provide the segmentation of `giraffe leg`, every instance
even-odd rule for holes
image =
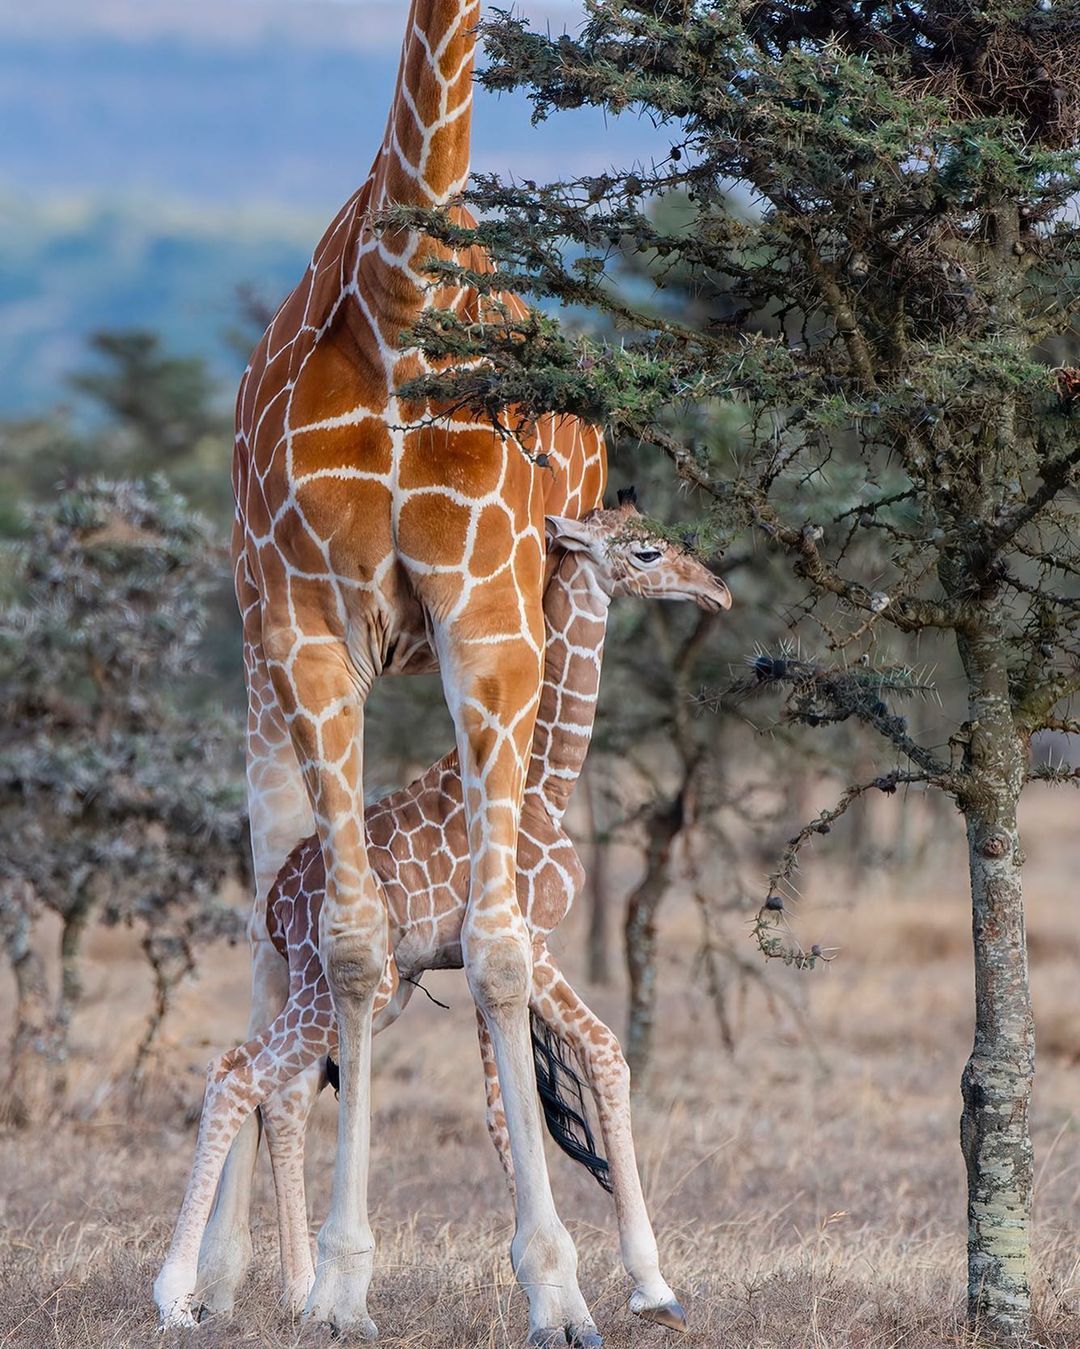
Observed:
[[[229,1153],[220,1180],[200,1250],[195,1300],[201,1309],[218,1315],[231,1313],[237,1293],[251,1262],[250,1212],[254,1174],[261,1129],[259,1115],[254,1111],[243,1125]],[[284,1004],[288,987],[288,966],[268,940],[251,942],[253,971],[251,1010],[246,1034],[252,1039],[273,1020]]]
[[[313,806],[326,875],[325,895],[319,922],[319,954],[337,1022],[340,1102],[335,1168],[328,1216],[318,1235],[316,1275],[305,1313],[308,1317],[373,1339],[377,1332],[365,1306],[373,1263],[374,1241],[368,1218],[367,1187],[370,1147],[370,1075],[372,1020],[375,998],[384,974],[388,947],[387,911],[378,879],[368,861],[363,818],[362,753],[363,707],[373,674],[357,652],[335,642],[302,642],[289,630],[282,629],[273,645],[283,656],[270,666]]]
[[[477,1009],[477,1027],[484,1073],[486,1094],[486,1125],[504,1171],[511,1199],[515,1199],[515,1188],[512,1158],[493,1044],[483,1015]]]
[[[248,692],[246,743],[248,793],[255,892],[248,933],[252,957],[252,998],[246,1036],[252,1040],[280,1012],[288,993],[287,967],[269,940],[266,922],[266,898],[286,857],[298,841],[314,831],[311,808],[289,732],[274,691],[261,640],[261,604],[241,558],[235,585],[243,620],[245,668]],[[230,1152],[219,1186],[200,1252],[196,1299],[205,1311],[229,1314],[251,1259],[250,1212],[253,1178],[260,1137],[260,1117],[255,1113],[245,1123]]]
[[[511,1246],[512,1268],[529,1301],[530,1344],[601,1344],[577,1282],[577,1252],[556,1212],[545,1161],[528,1023],[528,1002],[531,979],[531,943],[516,895],[517,834],[525,763],[530,749],[540,678],[540,648],[517,634],[474,646],[468,640],[473,624],[465,631],[435,626],[446,699],[455,721],[468,825],[471,865],[470,898],[462,929],[462,954],[471,991],[490,1033],[503,1099],[515,1180],[515,1232]],[[539,586],[532,615],[532,596],[516,591],[499,596],[496,614],[524,615],[532,631],[540,631]]]
[[[280,1257],[285,1304],[295,1313],[302,1313],[314,1282],[315,1275],[309,1231],[304,1173],[304,1145],[308,1120],[316,1099],[326,1081],[324,1060],[318,1059],[265,1101],[260,1108],[273,1172],[278,1221]]]
[[[210,1063],[192,1171],[166,1259],[154,1285],[154,1296],[165,1326],[194,1325],[193,1306],[199,1251],[213,1197],[229,1148],[244,1123],[261,1102],[334,1047],[334,1023],[328,1005],[324,1005],[297,1030],[295,1009],[291,1000],[281,1014],[260,1036]]]
[[[630,1301],[630,1310],[648,1319],[679,1330],[686,1330],[685,1313],[660,1272],[657,1244],[647,1210],[638,1172],[631,1127],[629,1071],[616,1035],[581,1001],[545,949],[534,965],[532,1005],[537,1015],[575,1051],[594,1095],[607,1155],[618,1222],[623,1263],[635,1286]]]

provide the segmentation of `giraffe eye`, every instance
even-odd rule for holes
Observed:
[[[644,564],[650,564],[656,562],[661,558],[662,554],[660,550],[651,548],[635,550],[634,555],[635,559]]]

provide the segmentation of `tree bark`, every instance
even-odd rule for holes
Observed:
[[[1017,806],[1026,771],[1026,742],[1018,732],[1012,711],[1004,645],[994,623],[979,636],[960,640],[960,652],[969,680],[970,716],[967,758],[972,791],[960,802],[966,819],[972,899],[976,1013],[974,1045],[962,1078],[961,1144],[968,1174],[968,1321],[988,1345],[1021,1345],[1030,1341],[1030,1224],[1034,1160],[1029,1131],[1029,1111],[1034,1072],[1034,1027],[1028,977]]]
[[[44,1122],[59,1104],[61,1079],[56,1070],[63,1056],[63,1038],[53,1011],[43,959],[32,943],[33,925],[28,895],[19,899],[12,893],[4,901],[4,943],[15,979],[16,1003],[8,1072],[4,1090],[3,1117],[17,1128]]]
[[[609,985],[611,981],[609,921],[610,909],[610,893],[607,866],[607,843],[599,837],[594,783],[587,764],[581,775],[580,787],[589,835],[589,865],[586,869],[586,894],[588,903],[589,923],[587,942],[587,973],[589,981],[598,985]]]
[[[93,905],[93,896],[88,884],[84,885],[77,893],[71,907],[61,913],[62,924],[59,946],[60,972],[60,986],[53,1022],[54,1052],[52,1056],[54,1089],[57,1101],[61,1101],[66,1097],[68,1089],[68,1053],[70,1026],[74,1010],[82,995],[82,982],[79,962],[82,940],[88,924]]]
[[[648,817],[645,874],[628,899],[624,932],[626,959],[629,978],[629,1005],[626,1053],[632,1081],[640,1083],[646,1073],[651,1053],[656,993],[656,914],[668,886],[672,846],[682,827],[684,814],[682,794],[672,801],[658,804]]]
[[[59,1011],[62,1019],[69,1020],[73,1010],[82,996],[82,983],[79,962],[81,942],[88,923],[93,901],[88,887],[84,886],[68,909],[62,913],[62,928],[60,942],[61,992]]]

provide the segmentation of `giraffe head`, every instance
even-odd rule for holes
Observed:
[[[634,488],[619,492],[619,504],[616,508],[594,510],[580,520],[554,516],[545,518],[549,542],[588,561],[601,588],[612,598],[627,595],[675,600],[691,600],[710,613],[731,608],[731,596],[726,584],[685,548],[652,532],[638,509]]]

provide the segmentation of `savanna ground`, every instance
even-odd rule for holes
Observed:
[[[799,921],[799,935],[843,948],[830,968],[809,974],[770,968],[768,983],[783,995],[772,1008],[758,985],[732,1001],[738,1043],[726,1054],[695,961],[700,939],[692,904],[673,894],[666,906],[657,1053],[635,1113],[639,1155],[668,1278],[691,1312],[690,1346],[926,1348],[961,1343],[964,1177],[958,1147],[959,1077],[972,1037],[968,911],[958,828],[954,847],[916,876],[853,885],[840,864],[819,858]],[[127,934],[101,931],[88,950],[86,1002],[74,1029],[76,1119],[42,1133],[1,1138],[0,1345],[81,1349],[162,1344],[150,1295],[190,1163],[202,1066],[243,1028],[246,1010],[246,953],[216,951],[167,1026],[159,1074],[139,1113],[109,1084],[126,1067],[146,1003],[143,968]],[[371,1306],[387,1346],[434,1349],[520,1345],[525,1320],[509,1267],[510,1213],[498,1164],[486,1136],[471,1007],[459,973],[426,981],[450,1012],[416,996],[405,1018],[375,1045],[372,1210],[378,1245]],[[1039,1344],[1080,1345],[1080,1015],[1080,838],[1073,799],[1036,788],[1026,801],[1027,892],[1040,1061],[1032,1124],[1037,1152],[1035,1293]],[[673,1333],[638,1323],[629,1313],[610,1202],[590,1177],[550,1149],[556,1199],[581,1251],[582,1285],[610,1349],[675,1345]],[[276,1239],[267,1164],[262,1159],[255,1212],[256,1266],[232,1323],[207,1323],[175,1341],[204,1349],[257,1344],[273,1349],[326,1342],[325,1334],[295,1325],[276,1303]],[[335,1104],[325,1092],[311,1136],[308,1172],[314,1231],[330,1190]],[[576,912],[556,939],[568,971],[580,976],[583,914]],[[622,991],[591,989],[578,982],[599,1013],[621,1026]],[[736,940],[752,955],[746,931],[734,925]]]

